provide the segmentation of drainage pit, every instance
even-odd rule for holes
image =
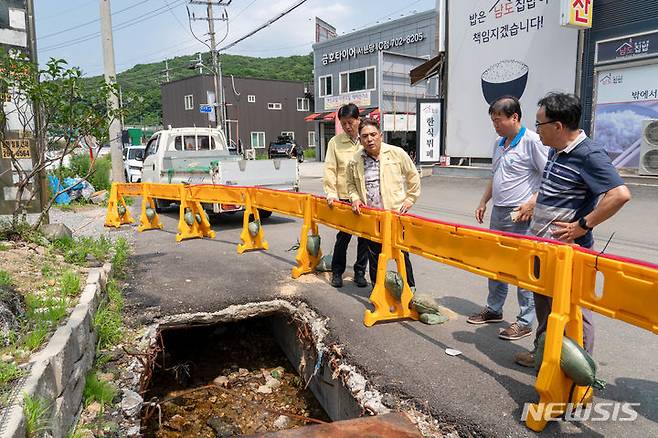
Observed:
[[[217,437],[256,434],[358,417],[367,412],[353,396],[353,391],[346,387],[342,379],[332,379],[336,374],[326,352],[318,349],[317,331],[298,314],[299,310],[280,312],[236,321],[226,321],[225,315],[212,323],[212,316],[201,323],[194,317],[186,324],[183,319],[174,324],[161,324],[155,332],[155,351],[142,381],[142,394],[145,403],[141,413],[143,436],[151,438],[198,437]]]

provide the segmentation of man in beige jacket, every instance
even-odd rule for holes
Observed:
[[[348,162],[352,159],[354,153],[361,148],[359,141],[358,129],[360,120],[358,107],[351,103],[340,107],[337,114],[342,128],[344,132],[333,137],[328,144],[324,167],[323,186],[327,201],[330,207],[337,200],[349,202],[346,179]],[[338,288],[343,286],[342,276],[346,268],[347,249],[352,236],[346,232],[338,231],[332,257],[332,271],[331,286]],[[357,240],[357,257],[354,267],[354,282],[359,287],[367,287],[367,282],[365,276],[365,271],[368,259],[368,241],[360,236]]]
[[[347,180],[347,189],[353,210],[356,214],[360,214],[360,208],[364,206],[395,211],[404,214],[411,208],[420,195],[420,179],[417,169],[407,153],[402,148],[382,143],[382,135],[379,123],[371,119],[363,119],[359,126],[359,135],[363,149],[356,152],[348,165]],[[376,242],[368,241],[369,253],[369,272],[372,284],[376,283],[376,278],[379,254],[381,250],[381,244]],[[408,253],[404,252],[404,257],[409,287],[415,287],[413,272]]]

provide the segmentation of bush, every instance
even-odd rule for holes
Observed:
[[[111,157],[109,154],[94,161],[93,172],[88,179],[88,182],[93,185],[96,190],[109,190],[111,185],[110,177],[111,167]],[[71,160],[68,167],[63,167],[55,171],[54,174],[61,179],[68,178],[84,177],[89,172],[90,164],[90,158],[87,153],[71,155]]]

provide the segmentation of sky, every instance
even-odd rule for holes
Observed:
[[[316,16],[336,27],[339,35],[412,14],[432,9],[436,6],[436,0],[382,0],[346,1],[307,0],[304,4],[268,27],[230,49],[226,53],[263,57],[309,54],[314,38],[314,25]],[[111,0],[116,72],[124,71],[139,63],[151,63],[178,56],[208,50],[206,46],[195,39],[190,30],[186,5],[196,17],[205,17],[206,7],[202,5],[190,5],[188,0]],[[34,0],[39,63],[43,64],[51,57],[65,59],[70,65],[80,67],[86,76],[102,75],[103,69],[99,15],[99,0]],[[227,45],[295,4],[297,0],[232,0],[226,8],[228,15],[228,34],[226,22],[216,21],[216,32],[218,41],[225,38],[219,46]],[[207,41],[207,21],[192,21],[192,29],[198,38]],[[220,8],[216,7],[215,14],[219,15]]]

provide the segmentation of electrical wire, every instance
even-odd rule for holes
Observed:
[[[275,17],[269,20],[265,23],[243,36],[239,38],[233,42],[217,50],[219,51],[226,50],[234,46],[248,38],[277,21],[297,8],[306,2],[308,0],[299,0],[299,1]]]
[[[112,31],[121,30],[127,28],[168,12],[169,10],[167,6],[163,6],[153,10],[112,27]],[[94,32],[96,33],[87,34],[74,39],[62,42],[40,49],[40,52],[44,52],[67,47],[97,38],[101,35],[101,32]],[[186,0],[176,0],[177,5],[182,4]]]
[[[38,40],[42,40],[58,35],[74,30],[76,30],[80,28],[100,21],[100,18],[96,18],[98,19],[91,20],[87,22],[81,23],[71,27],[52,33],[37,37]],[[151,0],[144,0],[140,2],[115,12],[111,14],[113,16],[131,9]]]

